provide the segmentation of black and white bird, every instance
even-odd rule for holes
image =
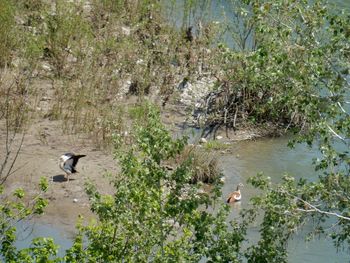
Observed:
[[[66,174],[67,181],[69,181],[69,175],[77,172],[75,168],[77,164],[79,159],[86,156],[87,155],[76,155],[72,153],[64,153],[60,158],[60,162],[59,166]]]

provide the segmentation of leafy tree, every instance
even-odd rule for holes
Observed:
[[[328,118],[334,119],[340,106],[344,104],[348,84],[345,78],[348,73],[349,63],[349,16],[340,12],[321,1],[310,3],[306,1],[234,1],[233,32],[234,45],[230,49],[222,43],[218,49],[221,57],[218,62],[222,65],[222,72],[217,74],[219,88],[215,95],[208,98],[208,125],[225,125],[229,127],[236,127],[243,126],[249,121],[256,123],[264,123],[268,122],[288,128],[293,127],[305,130],[311,128],[309,123],[327,125],[317,120]],[[340,116],[346,117],[347,113],[339,111]],[[315,127],[316,131],[323,127]]]

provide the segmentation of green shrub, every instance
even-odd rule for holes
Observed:
[[[11,62],[12,58],[13,52],[16,46],[16,25],[14,16],[15,14],[15,8],[11,0],[2,0],[0,3],[0,55],[1,53],[0,60],[0,67],[3,67]]]

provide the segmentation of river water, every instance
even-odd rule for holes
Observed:
[[[241,182],[245,185],[242,191],[242,201],[233,205],[230,219],[238,216],[239,211],[245,207],[249,206],[249,199],[256,194],[256,190],[245,182],[249,177],[255,175],[259,172],[264,172],[264,174],[270,176],[273,182],[277,182],[281,181],[282,176],[287,173],[296,177],[303,177],[312,180],[316,180],[318,175],[314,170],[312,166],[312,160],[317,154],[316,150],[303,145],[297,145],[295,149],[287,148],[288,138],[270,138],[253,141],[236,142],[232,147],[232,154],[223,154],[219,158],[225,179],[222,199],[223,203],[228,193],[235,189],[236,185]],[[311,229],[311,225],[307,225],[302,232],[295,235],[288,246],[288,251],[289,255],[288,262],[293,263],[307,262],[310,263],[323,263],[336,262],[341,263],[350,262],[350,254],[346,251],[337,251],[332,244],[331,240],[327,240],[323,237],[307,242],[305,241],[305,234]],[[60,254],[63,255],[65,250],[69,248],[72,244],[73,234],[67,232],[58,226],[39,224],[32,225],[29,223],[20,226],[19,232],[21,233],[20,240],[16,243],[19,248],[25,247],[29,245],[31,239],[40,236],[53,237],[56,243],[60,245]],[[258,227],[252,226],[248,233],[248,239],[253,242],[259,238]]]
[[[318,175],[314,170],[312,166],[312,158],[316,157],[318,151],[299,144],[294,150],[287,147],[288,138],[277,138],[272,139],[263,139],[255,141],[248,141],[236,143],[233,147],[233,154],[229,155],[221,155],[220,161],[226,180],[223,189],[223,202],[226,195],[234,189],[238,183],[243,182],[245,186],[242,191],[243,199],[239,204],[232,206],[231,218],[238,216],[238,211],[249,204],[249,198],[256,194],[256,190],[246,184],[247,178],[261,172],[271,177],[273,182],[277,182],[281,180],[283,174],[287,173],[297,178],[304,177],[313,180],[317,179]],[[292,263],[308,262],[309,263],[322,263],[337,262],[341,263],[350,262],[350,254],[346,251],[337,251],[332,244],[331,240],[327,240],[324,238],[316,239],[309,242],[304,242],[305,234],[311,226],[306,226],[303,232],[297,234],[291,241],[288,247],[289,256],[288,261]],[[27,247],[30,243],[30,239],[40,236],[53,237],[56,243],[60,245],[59,254],[63,254],[65,249],[69,248],[72,243],[72,234],[65,231],[57,226],[38,224],[27,226],[23,224],[19,226],[19,232],[22,238],[16,243],[19,248]],[[225,7],[229,1],[213,1],[211,19],[217,19],[221,17],[223,8],[222,5]],[[333,0],[332,2],[336,4],[339,8],[350,10],[350,0]],[[248,238],[253,241],[257,239],[259,235],[256,228],[252,227],[249,232]],[[181,21],[177,16],[176,20]]]
[[[234,39],[227,29],[228,26],[236,30],[241,27],[234,16],[238,0],[164,0],[160,0],[166,13],[167,19],[177,28],[192,26],[194,29],[198,29],[198,22],[216,21],[220,23],[220,36],[217,40],[217,43],[224,43],[230,47],[235,47],[236,45]],[[335,12],[339,12],[339,10],[350,12],[350,0],[328,0],[328,3],[335,7]],[[247,46],[248,50],[252,43],[250,37],[248,37]],[[189,6],[192,8],[189,10]]]
[[[242,200],[239,204],[235,204],[232,208],[231,218],[238,216],[239,210],[249,205],[249,199],[256,194],[256,190],[252,187],[245,183],[248,178],[261,172],[270,177],[273,182],[277,182],[281,181],[282,176],[287,173],[297,178],[303,177],[312,181],[317,179],[318,175],[314,170],[312,164],[312,159],[318,154],[316,150],[303,145],[297,145],[295,149],[287,148],[288,138],[274,138],[272,139],[263,139],[255,141],[250,141],[240,142],[233,146],[233,155],[225,155],[220,158],[221,166],[226,179],[223,189],[223,200],[235,188],[238,183],[242,182],[245,186],[242,190]],[[293,263],[307,262],[310,263],[320,263],[337,262],[341,263],[350,262],[350,254],[346,251],[337,251],[332,244],[332,241],[323,237],[315,239],[309,242],[305,242],[305,234],[311,230],[311,224],[305,226],[301,232],[295,235],[288,245],[288,251],[289,255],[288,262]],[[252,242],[256,241],[259,235],[257,228],[252,227],[249,232],[248,237]]]

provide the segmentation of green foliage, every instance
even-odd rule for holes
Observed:
[[[229,148],[229,144],[225,144],[224,142],[217,140],[210,140],[204,144],[204,148],[209,151],[214,150],[224,150],[228,148]]]
[[[346,72],[349,66],[348,20],[347,15],[336,14],[322,1],[310,3],[303,1],[296,3],[289,1],[243,1],[238,5],[240,12],[235,11],[239,24],[234,26],[240,30],[233,32],[233,38],[246,41],[231,48],[221,45],[218,50],[221,55],[220,62],[224,73],[218,83],[222,86],[221,97],[210,110],[212,118],[208,118],[208,124],[213,122],[229,126],[244,125],[247,120],[254,120],[255,123],[270,122],[281,124],[288,128],[294,126],[304,130],[316,118],[323,118],[327,115],[334,120],[336,104],[344,101],[344,91],[341,87],[347,85],[342,72]]]
[[[41,176],[39,185],[41,190],[41,191],[46,192],[48,188],[48,181],[46,177],[42,177]]]
[[[18,7],[27,11],[36,11],[41,9],[44,8],[44,4],[45,5],[43,0],[33,0],[29,1],[23,0],[17,0],[16,3],[16,4]]]
[[[54,244],[53,239],[49,238],[36,238],[32,240],[32,244],[29,248],[19,251],[18,256],[16,259],[17,261],[15,262],[28,262],[49,263],[62,262],[60,258],[53,259],[57,254],[57,252],[58,246]]]
[[[147,121],[147,117],[149,108],[149,106],[147,103],[143,103],[130,108],[129,109],[129,114],[133,121],[141,126],[143,123]]]
[[[164,64],[163,58],[169,61],[169,57],[165,55],[169,46],[167,37],[162,39],[162,35],[168,35],[170,30],[158,21],[157,6],[140,0],[135,7],[133,1],[91,1],[91,11],[87,11],[81,6],[71,6],[57,5],[55,14],[48,14],[44,21],[48,26],[46,41],[47,47],[45,52],[50,63],[57,65],[52,69],[55,75],[64,78],[63,82],[57,81],[55,100],[51,113],[52,118],[63,118],[65,126],[63,130],[76,133],[83,132],[89,133],[97,145],[103,147],[111,146],[113,134],[120,134],[125,131],[124,108],[121,101],[128,95],[137,95],[142,102],[143,96],[149,93],[151,84],[159,87],[163,82],[162,74],[154,74],[155,71],[162,71],[172,74],[168,69],[171,63],[166,63],[168,68],[159,67]],[[144,13],[152,12],[152,20]],[[84,16],[88,12],[89,20]],[[66,16],[67,12],[73,15]],[[170,49],[176,49],[173,45]],[[58,69],[62,69],[60,75]]]
[[[8,262],[60,262],[59,259],[53,261],[53,259],[57,254],[57,246],[54,244],[52,239],[41,238],[37,238],[32,241],[31,247],[20,250],[17,249],[14,244],[16,240],[16,230],[15,223],[34,215],[42,214],[44,209],[47,204],[47,200],[42,197],[43,193],[47,190],[47,178],[41,178],[40,189],[37,194],[28,205],[26,200],[24,199],[25,193],[22,188],[15,189],[13,193],[14,199],[7,197],[6,193],[2,191],[0,197],[1,202],[0,209],[0,252],[2,259]]]
[[[20,58],[23,64],[22,66],[27,70],[34,71],[38,63],[43,56],[45,47],[45,32],[46,24],[44,23],[45,15],[48,11],[49,7],[48,3],[43,3],[45,2],[41,0],[25,1],[18,0],[20,1],[13,1],[16,7],[17,27],[17,34],[13,37],[15,37],[18,43],[18,48],[16,51],[16,57]]]
[[[1,40],[0,47],[0,52],[2,55],[0,61],[0,67],[12,65],[21,68],[31,71],[35,68],[37,60],[42,56],[44,47],[44,40],[42,26],[42,15],[46,10],[46,6],[41,0],[27,1],[19,1],[5,0],[0,2],[0,36]],[[23,64],[19,64],[16,59],[20,58]]]
[[[222,176],[220,168],[219,169],[218,159],[216,155],[212,153],[209,153],[205,148],[204,152],[201,148],[194,146],[187,146],[176,159],[176,163],[180,163],[186,160],[191,159],[191,172],[192,176],[191,177],[190,182],[195,184],[200,183],[211,184],[215,184],[220,183],[220,179]]]
[[[15,36],[15,18],[14,20],[15,10],[13,4],[11,0],[2,0],[0,3],[0,55],[1,53],[0,62],[0,68],[11,62],[12,58],[12,53],[15,47],[16,43],[14,36]]]
[[[268,179],[259,174],[258,176],[250,179],[252,184],[256,187],[261,188],[265,190],[263,196],[253,198],[252,202],[255,207],[259,207],[259,211],[246,211],[247,216],[252,216],[255,218],[259,212],[264,211],[263,218],[259,231],[261,236],[257,244],[249,247],[246,252],[246,257],[248,258],[248,262],[287,262],[287,254],[286,250],[288,241],[292,234],[297,230],[299,225],[300,225],[299,218],[292,218],[291,213],[296,209],[296,204],[292,202],[290,197],[286,193],[291,189],[290,184],[292,181],[286,179],[286,183],[281,186],[281,189],[275,190],[269,188],[270,184]]]
[[[83,261],[107,261],[111,262],[128,261],[150,261],[161,262],[198,261],[204,257],[214,261],[223,261],[230,260],[237,263],[240,257],[239,250],[245,229],[244,225],[234,223],[235,227],[232,231],[225,221],[228,211],[227,206],[220,206],[217,210],[211,212],[203,207],[216,204],[220,195],[219,185],[215,185],[210,199],[208,194],[199,191],[199,185],[193,185],[187,184],[191,178],[191,158],[184,160],[172,171],[168,171],[162,164],[166,161],[177,157],[184,149],[186,138],[178,139],[173,139],[160,122],[159,113],[154,107],[148,106],[143,126],[136,125],[135,130],[136,142],[129,151],[118,152],[118,157],[122,172],[114,180],[115,193],[111,195],[101,195],[92,183],[87,184],[87,189],[91,202],[92,210],[98,215],[99,221],[87,227],[82,227],[73,249],[69,251],[69,258],[79,258]],[[85,250],[81,249],[82,233],[88,238]],[[230,246],[230,254],[226,251]]]

